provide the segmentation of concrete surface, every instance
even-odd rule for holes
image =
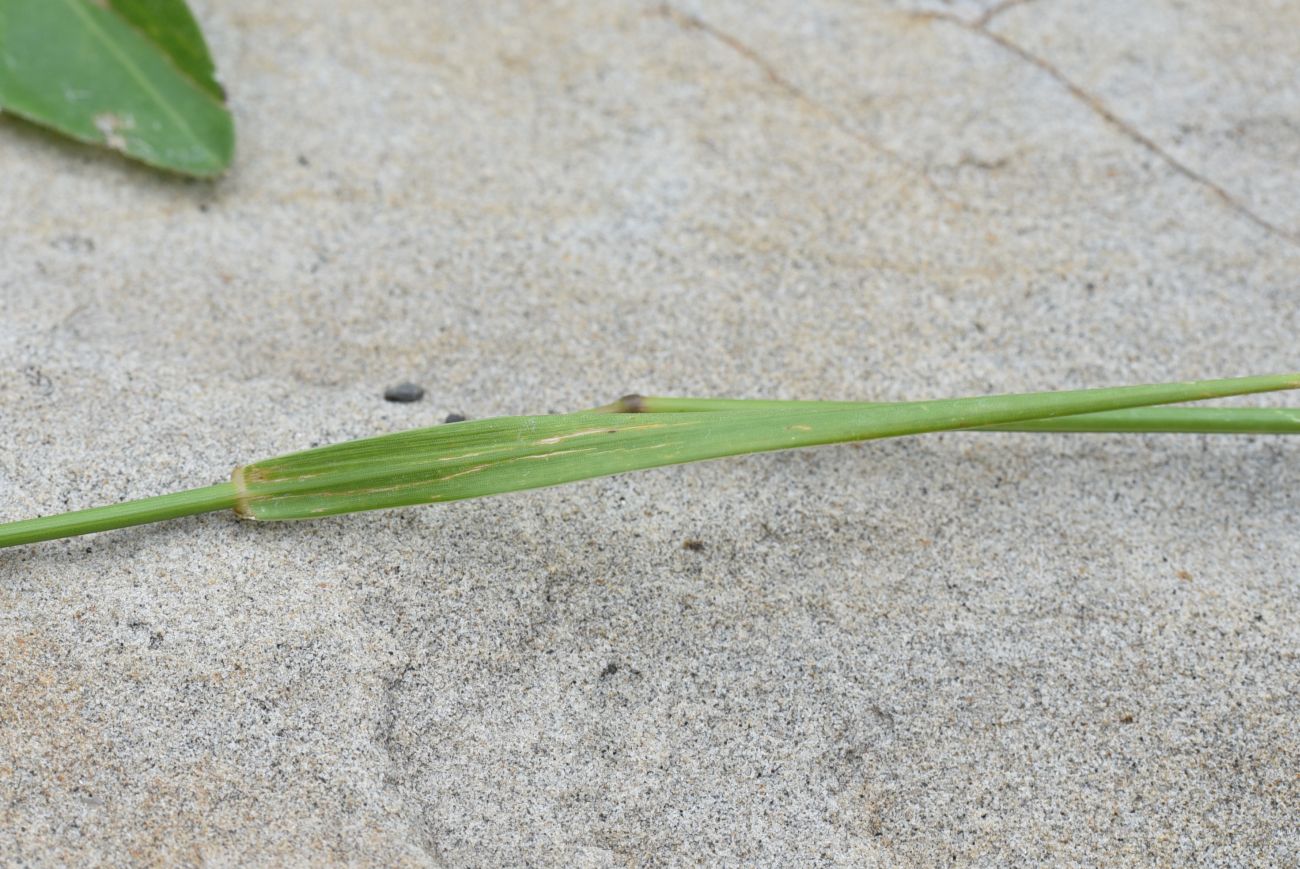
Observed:
[[[885,399],[1114,384],[1295,369],[1300,316],[1300,6],[1284,2],[971,2],[385,3],[197,3],[238,119],[238,165],[220,184],[180,182],[0,118],[0,520],[216,482],[236,463],[325,442],[469,416],[582,408],[632,390],[668,394]],[[951,435],[689,466],[484,501],[279,526],[208,517],[0,553],[0,864],[581,865],[1291,864],[1300,850],[1300,444],[1260,438]],[[423,402],[387,404],[382,390],[407,379],[428,390]]]

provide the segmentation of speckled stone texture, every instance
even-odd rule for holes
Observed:
[[[240,140],[234,171],[215,185],[174,180],[0,117],[0,520],[217,482],[241,461],[445,419],[584,408],[624,393],[894,399],[1160,381],[1296,369],[1300,310],[1300,5],[1288,2],[877,2],[862,0],[499,3],[206,0],[195,5],[232,96]],[[283,525],[244,524],[225,514],[0,552],[0,863],[472,865],[1286,865],[1300,852],[1300,445],[1282,439],[956,434],[694,465],[475,502]],[[428,390],[420,403],[385,403],[382,390],[407,379]]]

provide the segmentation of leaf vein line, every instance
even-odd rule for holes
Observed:
[[[127,72],[172,120],[176,125],[182,129],[213,163],[219,166],[222,162],[220,156],[206,145],[203,140],[185,118],[180,115],[135,65],[104,32],[97,21],[81,5],[81,0],[63,0],[85,23],[89,31],[122,66]]]

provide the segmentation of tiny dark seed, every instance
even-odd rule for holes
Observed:
[[[309,165],[309,159],[304,155],[298,155],[297,161],[300,165],[305,167]]]
[[[446,416],[443,423],[453,423],[466,421],[468,419],[465,415],[457,413],[451,413]]]
[[[696,539],[687,539],[682,543],[682,548],[694,552],[699,552],[705,550],[705,545],[703,541]]]
[[[392,402],[413,402],[418,401],[423,397],[425,392],[423,388],[413,383],[405,382],[387,388],[384,393],[385,400]]]

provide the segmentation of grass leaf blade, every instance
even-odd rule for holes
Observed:
[[[559,416],[507,417],[399,433],[306,451],[260,462],[239,469],[235,475],[241,515],[259,519],[296,519],[475,497],[553,485],[629,471],[749,453],[1054,418],[1300,387],[1300,373],[1253,378],[846,407],[629,414],[588,412]]]
[[[1300,434],[1300,408],[1240,408],[1145,407],[1133,409],[1112,411],[977,427],[970,431],[1068,433],[1184,433],[1207,434]],[[594,410],[603,413],[673,413],[728,412],[760,410],[804,410],[867,408],[882,406],[880,402],[790,401],[751,399],[708,399],[653,397],[630,395]]]

